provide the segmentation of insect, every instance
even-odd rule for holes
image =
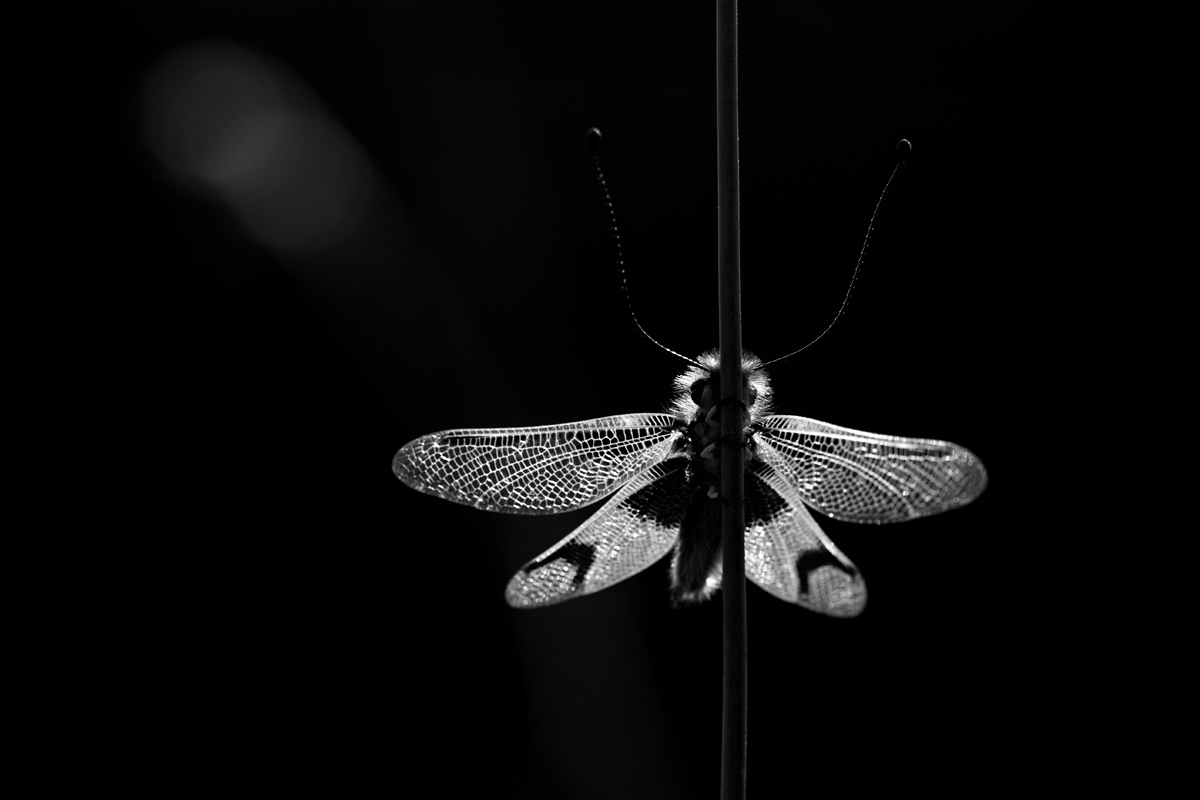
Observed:
[[[712,350],[674,380],[676,393],[666,413],[631,414],[540,427],[449,430],[420,437],[401,448],[393,460],[393,471],[406,485],[427,494],[489,511],[523,514],[550,514],[574,510],[608,498],[598,511],[561,541],[526,564],[510,579],[505,596],[512,607],[540,607],[602,590],[651,566],[671,552],[671,598],[680,605],[708,598],[721,585],[721,551],[719,478],[720,360]],[[770,382],[759,358],[743,353],[743,405],[724,412],[744,414],[745,464],[745,571],[748,579],[775,596],[817,612],[840,617],[857,616],[866,604],[866,588],[860,572],[823,532],[809,509],[843,521],[879,524],[908,520],[953,509],[978,497],[988,482],[983,464],[973,453],[951,442],[887,436],[848,429],[804,417],[773,414]]]

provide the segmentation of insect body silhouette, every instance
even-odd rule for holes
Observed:
[[[513,607],[544,606],[604,589],[645,569],[671,552],[672,599],[678,604],[704,600],[721,585],[719,468],[719,356],[711,350],[675,380],[676,394],[667,413],[630,414],[557,425],[520,428],[449,430],[420,437],[401,448],[393,460],[393,472],[407,485],[422,492],[484,510],[522,514],[548,514],[569,511],[609,498],[605,504],[570,535],[522,567],[508,583],[506,598]],[[984,490],[988,478],[982,462],[968,450],[950,442],[887,436],[848,429],[804,417],[771,414],[771,385],[759,359],[744,352],[743,405],[723,412],[745,414],[745,569],[747,578],[773,595],[817,612],[846,618],[862,612],[867,596],[861,573],[825,535],[808,509],[845,521],[876,524],[898,522],[945,511],[970,502]]]

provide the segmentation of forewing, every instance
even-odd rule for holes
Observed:
[[[612,493],[636,475],[671,455],[683,434],[676,427],[676,418],[663,414],[631,414],[557,425],[522,428],[449,430],[420,437],[400,448],[393,461],[393,471],[402,482],[419,491],[484,510],[527,514],[557,513],[585,506]]]
[[[749,463],[745,484],[746,512],[745,549],[745,569],[747,578],[775,596],[813,611],[838,617],[852,617],[862,612],[866,601],[865,584],[857,568],[828,538],[805,507],[796,491],[764,461]]]
[[[797,416],[775,415],[765,418],[758,432],[759,454],[795,486],[803,503],[836,519],[862,523],[882,523],[900,521],[941,512],[966,504],[980,495],[987,483],[987,473],[978,457],[964,448],[946,441],[895,437],[863,432]]]
[[[677,539],[689,496],[684,459],[673,459],[665,463],[652,466],[628,482],[597,512],[567,537],[525,565],[509,582],[505,595],[510,606],[522,608],[540,607],[604,589],[639,572],[657,561],[671,549]]]

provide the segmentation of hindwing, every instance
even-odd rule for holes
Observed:
[[[854,617],[863,610],[866,600],[866,587],[858,569],[829,539],[806,508],[794,488],[781,476],[769,458],[748,463],[745,484],[745,571],[748,579],[775,596],[813,611],[839,617]]]
[[[598,591],[638,573],[662,558],[675,544],[690,496],[684,458],[676,458],[650,467],[629,481],[598,511],[568,536],[521,568],[509,582],[506,592],[507,603],[515,607],[530,608],[553,604],[573,597]]]

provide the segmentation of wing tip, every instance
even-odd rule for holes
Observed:
[[[564,581],[564,576],[554,569],[547,573],[547,567],[539,567],[527,572],[527,564],[511,578],[505,590],[505,598],[508,605],[516,609],[528,609],[541,608],[559,603],[587,593],[582,582],[576,583],[571,575]],[[546,577],[557,577],[558,581],[552,584]]]
[[[859,616],[866,606],[867,594],[866,585],[857,569],[852,573],[828,564],[810,572],[807,581],[808,591],[803,594],[797,593],[795,603],[815,612],[838,618],[851,618]]]
[[[959,447],[962,457],[966,474],[960,490],[947,507],[954,508],[965,505],[973,501],[983,494],[989,483],[989,475],[981,459],[969,450]]]
[[[397,451],[391,462],[392,471],[395,476],[407,485],[417,488],[418,477],[414,468],[418,462],[414,455],[418,444],[430,437],[426,436],[408,442]]]

